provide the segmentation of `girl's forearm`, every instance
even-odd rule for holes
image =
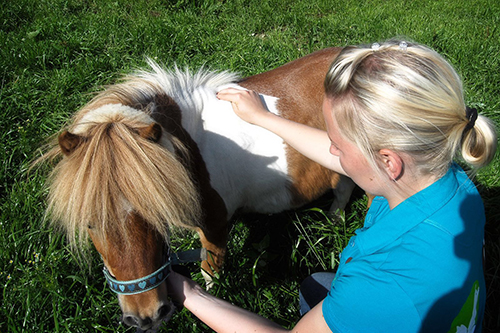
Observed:
[[[292,121],[283,118],[269,112],[260,115],[256,120],[255,124],[268,130],[278,135],[292,147],[305,156],[329,169],[345,175],[345,172],[341,166],[338,157],[329,153],[331,142],[326,131],[318,129]]]
[[[201,320],[215,331],[220,332],[240,333],[247,332],[288,332],[288,331],[269,320],[258,315],[245,310],[213,296],[197,285],[187,294],[183,305]]]

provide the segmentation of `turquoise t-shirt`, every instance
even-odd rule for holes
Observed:
[[[485,215],[482,201],[474,185],[458,165],[453,164],[446,175],[425,189],[407,199],[391,211],[385,198],[376,196],[367,214],[363,228],[358,229],[340,256],[340,263],[330,291],[323,302],[323,315],[331,330],[337,332],[481,332],[485,301],[485,286],[482,261]]]

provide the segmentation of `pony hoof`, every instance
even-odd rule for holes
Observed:
[[[206,271],[202,270],[202,274],[206,283],[206,289],[207,291],[211,289],[214,285],[213,276],[207,273]]]

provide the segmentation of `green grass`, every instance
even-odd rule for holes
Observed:
[[[247,76],[265,71],[324,47],[366,43],[401,36],[429,45],[444,55],[457,69],[463,78],[467,102],[500,124],[500,4],[497,0],[415,1],[387,0],[383,1],[337,0],[280,1],[260,0],[101,1],[95,0],[1,0],[0,5],[0,208],[0,282],[2,286],[0,316],[0,332],[122,332],[128,329],[119,323],[120,313],[116,298],[105,286],[98,257],[95,252],[90,266],[81,265],[69,250],[63,237],[43,223],[45,169],[27,173],[29,162],[38,156],[42,142],[59,130],[70,115],[89,100],[89,95],[102,85],[112,83],[125,72],[145,64],[144,57],[149,56],[171,67],[174,63],[194,69],[204,65],[212,69],[229,69]],[[226,265],[212,291],[216,295],[289,327],[298,319],[298,287],[302,279],[314,271],[334,269],[339,252],[355,229],[361,225],[366,204],[359,194],[349,206],[344,218],[330,220],[316,208],[327,208],[331,198],[326,197],[305,209],[269,216],[256,215],[238,216],[233,222]],[[488,292],[485,332],[500,332],[500,246],[499,241],[500,159],[496,158],[492,166],[480,172],[475,179],[483,196],[487,210],[486,245],[486,273]],[[184,309],[165,327],[164,332],[204,332],[211,331]],[[184,249],[200,246],[195,235],[185,234],[175,239],[175,248]],[[196,265],[190,265],[195,280],[202,281]]]

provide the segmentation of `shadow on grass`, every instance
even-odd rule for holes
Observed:
[[[327,213],[334,197],[329,193],[314,202],[299,209],[271,215],[261,214],[239,214],[234,218],[228,246],[228,252],[218,288],[222,288],[225,299],[250,311],[258,313],[285,327],[292,327],[299,318],[298,306],[299,302],[298,289],[302,281],[311,274],[318,271],[332,270],[330,266],[331,256],[337,257],[342,248],[337,245],[350,237],[342,234],[349,226],[344,226],[343,219],[333,216],[326,217],[321,213],[307,210],[313,208],[318,208]],[[353,194],[353,201],[364,201],[362,192]],[[349,216],[351,208],[347,208],[346,216]],[[322,257],[323,264],[317,259]],[[346,224],[350,223],[348,218]]]
[[[500,332],[500,240],[500,187],[491,187],[493,188],[479,189],[485,205],[486,214],[485,237],[485,258],[484,267],[487,291],[484,325],[483,326],[483,332],[488,333],[493,333]]]

